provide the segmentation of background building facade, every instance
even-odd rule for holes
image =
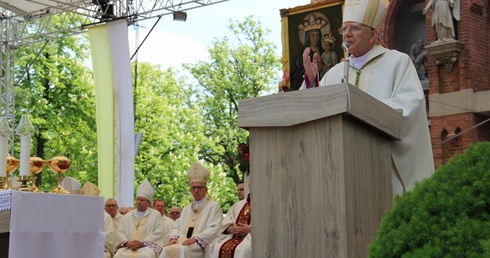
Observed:
[[[420,78],[427,97],[427,106],[434,160],[436,168],[445,163],[456,153],[461,153],[472,143],[490,140],[490,43],[488,31],[490,23],[488,14],[489,2],[480,0],[459,1],[460,21],[453,19],[456,34],[455,41],[437,42],[436,31],[431,22],[432,13],[423,14],[423,10],[427,3],[422,0],[391,0],[387,13],[380,32],[382,39],[389,48],[396,49],[410,55],[412,48],[420,38],[424,43],[424,49],[428,52],[426,61],[427,67],[426,78]]]

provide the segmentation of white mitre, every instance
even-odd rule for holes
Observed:
[[[147,179],[145,179],[138,187],[137,192],[137,196],[143,197],[147,199],[147,200],[151,202],[152,199],[155,193],[155,192],[152,185],[151,185]]]
[[[68,191],[72,194],[80,194],[81,189],[81,185],[77,180],[72,177],[66,177],[62,180],[61,184],[64,189]]]
[[[385,12],[388,5],[388,0],[345,0],[344,5],[343,22],[357,22],[371,27],[377,29],[379,28],[384,17]]]
[[[99,196],[100,192],[100,189],[94,184],[88,181],[83,185],[83,186],[80,191],[81,194],[84,195],[95,196]]]
[[[210,173],[209,172],[209,171],[204,168],[200,163],[196,162],[191,167],[188,172],[188,179],[190,184],[195,183],[193,182],[198,182],[206,184],[209,178]]]

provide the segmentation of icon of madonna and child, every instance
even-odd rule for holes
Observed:
[[[290,77],[291,86],[290,90],[296,90],[300,88],[303,82],[304,70],[303,63],[303,53],[305,49],[309,47],[311,50],[310,58],[313,59],[313,53],[317,53],[317,61],[320,79],[328,70],[339,62],[339,57],[335,50],[335,46],[337,39],[333,31],[332,25],[326,15],[320,12],[316,11],[307,14],[297,26],[299,41],[302,46],[291,64],[291,79]]]

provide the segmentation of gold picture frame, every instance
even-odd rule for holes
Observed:
[[[335,0],[324,0],[326,1],[313,3],[288,9],[281,9],[282,43],[282,51],[283,79],[279,86],[281,90],[288,91],[297,90],[301,86],[304,72],[302,55],[305,48],[309,46],[317,52],[319,57],[325,52],[330,53],[322,49],[321,45],[314,46],[313,41],[320,36],[320,40],[333,41],[333,51],[336,56],[338,61],[343,58],[344,52],[341,46],[342,38],[337,29],[341,27],[342,23],[342,15],[343,1]],[[321,59],[317,59],[319,63]]]

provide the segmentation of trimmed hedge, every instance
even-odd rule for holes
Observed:
[[[401,196],[395,196],[392,210],[388,212],[382,221],[375,240],[369,247],[369,257],[376,258],[401,257],[405,258],[440,257],[470,258],[475,257],[490,257],[490,142],[480,142],[469,147],[463,155],[456,155],[449,162],[438,169],[432,177],[417,183],[414,189]]]

